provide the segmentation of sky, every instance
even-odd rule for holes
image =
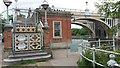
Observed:
[[[56,8],[64,8],[77,9],[85,10],[86,6],[86,3],[84,2],[88,1],[88,6],[89,10],[95,10],[95,8],[94,3],[100,0],[47,0],[48,4],[49,2],[50,8],[53,4]],[[18,0],[17,5],[20,9],[21,8],[30,8],[35,9],[35,8],[40,6],[43,2],[43,0]],[[4,5],[3,0],[0,0],[0,13],[4,10],[6,10],[6,6]],[[15,1],[14,0],[10,0],[12,1],[12,3],[9,8],[14,8],[16,5]]]
[[[50,8],[53,4],[55,8],[63,8],[76,9],[85,10],[86,6],[86,2],[85,4],[86,1],[88,2],[88,9],[90,10],[94,10],[92,11],[96,10],[95,5],[94,7],[94,3],[99,1],[101,0],[50,0],[46,0],[49,4]],[[43,2],[44,0],[18,0],[17,5],[18,8],[30,8],[34,9],[39,7]],[[4,11],[5,9],[6,11],[6,6],[4,5],[3,0],[0,0],[0,13]],[[13,0],[11,0],[12,2],[13,3],[9,6],[9,10],[11,8],[15,8],[16,4],[17,3]]]

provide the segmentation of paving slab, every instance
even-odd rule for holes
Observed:
[[[69,67],[67,68],[73,67],[71,68],[75,67],[76,68],[77,67],[78,68],[77,65],[78,67],[77,62],[78,60],[80,56],[79,57],[79,52],[70,52],[70,49],[58,49],[56,50],[52,50],[53,54],[53,59],[51,59],[45,62],[39,62],[38,61],[37,66],[53,66],[57,68],[60,67],[66,67],[64,68]]]
[[[0,68],[2,67],[2,56],[3,48],[1,40],[0,41]]]

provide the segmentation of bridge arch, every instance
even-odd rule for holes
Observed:
[[[79,25],[83,27],[88,31],[89,31],[89,32],[91,36],[91,38],[95,38],[95,32],[90,28],[84,24],[79,22],[72,22],[72,24]]]
[[[110,32],[107,30],[110,29],[110,26],[108,25],[103,21],[99,19],[88,17],[84,18],[86,17],[82,18],[75,19],[75,21],[85,20],[90,21],[94,23],[96,23],[100,24],[100,26],[104,29],[106,34],[106,38],[110,37]]]

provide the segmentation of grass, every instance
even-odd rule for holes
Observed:
[[[35,64],[37,62],[34,60],[25,60],[27,61],[22,61],[15,63],[9,66],[20,66],[28,64]]]
[[[45,62],[47,60],[43,59],[38,59],[37,61],[35,60],[27,60],[14,63],[6,67],[2,67],[4,68],[27,68],[29,66],[26,67],[26,65],[31,64],[36,64],[38,60],[40,62]],[[24,67],[24,65],[25,65],[25,66]],[[33,67],[34,67],[34,66],[33,65]],[[35,67],[36,67],[36,66],[35,65]]]

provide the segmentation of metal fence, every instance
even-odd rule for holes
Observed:
[[[80,51],[80,55],[82,58],[80,58],[80,60],[81,62],[83,58],[91,62],[93,64],[93,68],[95,68],[95,65],[98,65],[102,67],[104,67],[106,66],[100,63],[96,62],[96,61],[95,57],[96,58],[95,56],[96,52],[100,52],[109,54],[109,58],[110,60],[105,63],[107,64],[109,68],[119,68],[120,66],[114,59],[115,59],[115,55],[120,55],[120,53],[115,52],[113,51],[109,51],[101,49],[99,49],[96,47],[94,46],[96,45],[92,45],[92,47],[88,46],[85,45],[87,44],[83,42],[82,41],[80,45],[79,43]],[[115,50],[115,43],[114,39],[112,40],[100,40],[100,39],[97,41],[92,41],[92,43],[95,42],[99,43],[99,46],[97,47],[101,47],[100,44],[101,46],[101,42],[107,42],[112,41],[113,45],[112,46],[113,50]],[[83,52],[84,54],[86,49],[90,49],[91,50],[92,58],[93,59],[90,59],[83,54]],[[91,43],[91,42],[90,41],[90,43]],[[104,58],[103,57],[103,59],[104,59]]]

